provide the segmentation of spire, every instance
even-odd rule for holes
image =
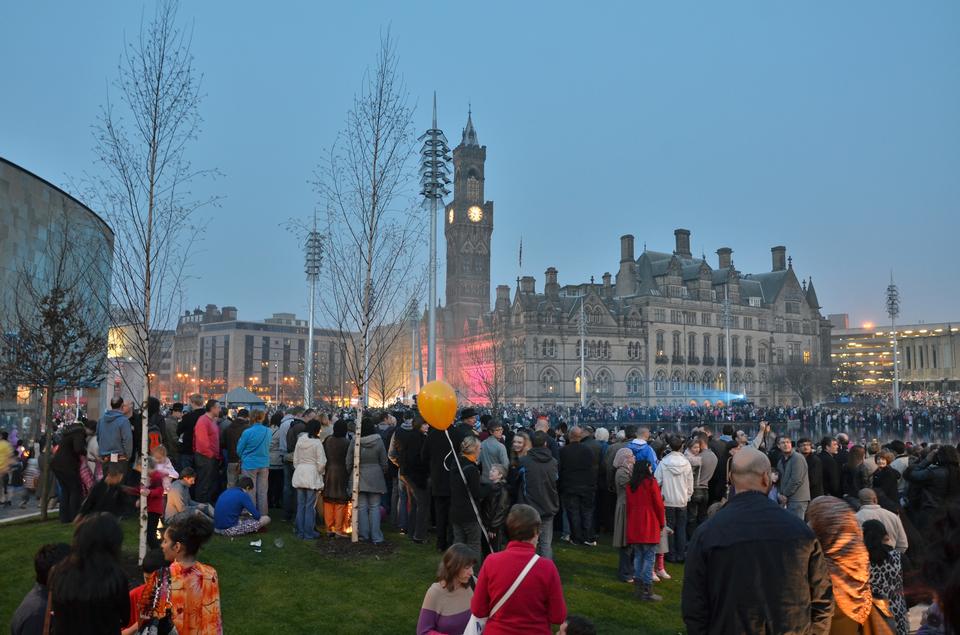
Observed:
[[[806,286],[806,299],[809,306],[814,309],[819,310],[821,307],[819,303],[812,279],[812,277],[810,277]]]
[[[463,130],[461,145],[464,146],[478,146],[477,134],[472,121],[472,108],[468,105],[468,118],[466,126]]]

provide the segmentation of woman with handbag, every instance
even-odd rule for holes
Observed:
[[[486,635],[503,635],[515,633],[550,635],[552,625],[562,625],[567,613],[559,574],[553,561],[537,556],[535,552],[541,524],[539,513],[532,506],[520,504],[513,506],[507,517],[506,526],[510,541],[505,550],[488,555],[481,569],[471,604],[471,618],[464,633],[474,634],[482,631]]]
[[[474,591],[474,569],[478,560],[478,554],[465,544],[455,543],[445,551],[437,571],[437,580],[428,588],[422,604],[417,627],[417,635],[461,635],[471,617],[470,606]]]

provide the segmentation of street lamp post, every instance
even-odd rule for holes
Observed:
[[[900,299],[898,287],[894,283],[892,271],[891,271],[889,284],[886,291],[886,301],[887,313],[891,320],[891,327],[893,350],[893,392],[894,408],[899,409],[900,400],[899,397],[899,373],[896,319],[899,315],[900,307]]]
[[[731,361],[730,338],[730,329],[732,321],[732,310],[728,292],[729,282],[724,285],[723,316],[723,320],[725,329],[725,351],[726,373],[724,385],[727,395],[727,402],[729,402],[731,393],[730,383],[731,381]]]
[[[322,260],[322,241],[320,233],[316,229],[316,211],[314,217],[313,230],[309,233],[306,244],[306,254],[305,271],[310,290],[309,295],[309,311],[308,338],[306,350],[307,357],[305,366],[304,387],[304,405],[306,409],[312,406],[312,402],[314,382],[314,330],[316,285]]]
[[[448,163],[450,159],[448,143],[444,134],[437,126],[436,94],[434,92],[432,126],[417,140],[422,140],[420,176],[422,189],[420,193],[430,205],[429,299],[428,314],[428,360],[427,381],[436,380],[436,312],[437,280],[437,209],[444,196],[450,193],[446,186],[450,183]]]

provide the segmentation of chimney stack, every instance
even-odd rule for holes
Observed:
[[[612,277],[610,272],[605,272],[602,277],[603,284],[603,288],[604,292],[607,297],[612,297]]]
[[[678,256],[687,258],[691,257],[690,244],[690,230],[679,228],[674,230],[675,238],[675,247],[674,254]]]
[[[629,234],[620,237],[621,245],[621,263],[634,261],[634,236]]]
[[[560,288],[558,282],[558,272],[556,268],[551,266],[545,270],[545,293],[548,295],[558,295]]]
[[[718,268],[722,269],[730,267],[732,258],[732,249],[728,247],[720,247],[716,252],[719,258],[718,261]]]
[[[531,276],[523,276],[520,281],[520,289],[521,293],[527,294],[531,294],[535,293],[535,278]]]
[[[775,246],[771,248],[772,258],[772,271],[776,272],[779,271],[784,271],[786,268],[786,246]]]
[[[496,288],[496,299],[495,306],[496,310],[508,309],[510,305],[510,289],[509,285],[498,285]]]

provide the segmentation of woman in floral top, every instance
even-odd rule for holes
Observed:
[[[161,546],[165,558],[171,565],[154,573],[147,582],[141,597],[141,625],[152,618],[162,618],[168,614],[179,633],[222,635],[218,578],[216,570],[212,567],[195,561],[200,547],[213,535],[213,527],[209,519],[198,515],[192,515],[167,526]]]

